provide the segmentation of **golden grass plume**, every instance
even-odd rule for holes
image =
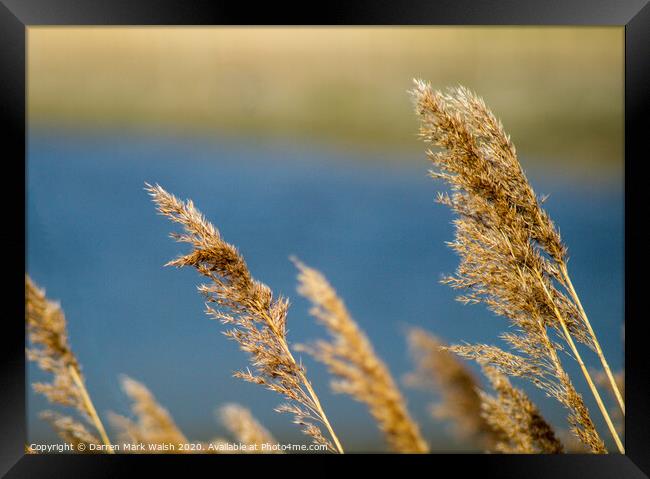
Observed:
[[[69,344],[66,319],[64,313],[59,304],[47,298],[44,290],[40,289],[26,274],[25,279],[25,312],[27,332],[31,346],[27,351],[28,359],[36,363],[40,369],[53,375],[51,383],[36,383],[32,385],[36,392],[44,395],[51,403],[75,409],[86,422],[95,429],[101,439],[101,443],[83,424],[74,418],[49,411],[43,413],[42,417],[50,422],[60,436],[65,440],[76,445],[82,442],[97,445],[103,443],[107,447],[106,452],[113,453],[111,445],[102,423],[89,396],[81,370],[81,366]]]
[[[430,175],[446,182],[451,190],[451,194],[440,194],[438,200],[457,214],[455,241],[450,244],[461,258],[456,274],[444,280],[453,288],[464,291],[459,300],[466,303],[483,303],[494,312],[509,319],[515,328],[501,336],[519,355],[508,353],[498,348],[481,345],[454,347],[454,351],[496,367],[508,375],[527,377],[566,407],[572,431],[594,452],[607,452],[581,396],[577,392],[557,356],[562,346],[549,336],[549,327],[565,343],[578,363],[619,450],[625,451],[576,345],[582,342],[597,353],[607,372],[609,367],[569,277],[567,267],[567,249],[552,221],[542,208],[519,163],[514,146],[500,123],[481,99],[463,87],[452,89],[446,94],[432,89],[430,85],[417,80],[412,93],[421,122],[420,134],[424,141],[440,148],[440,152],[426,151],[435,168]]]
[[[265,445],[277,445],[277,442],[270,432],[253,416],[250,410],[238,404],[232,403],[222,406],[218,411],[218,415],[221,421],[239,443],[247,445],[252,445],[256,447],[255,452],[266,452],[261,448]],[[270,447],[269,451],[274,452],[280,452],[280,449]]]
[[[175,448],[178,444],[187,444],[188,440],[175,423],[169,412],[159,404],[154,396],[145,385],[127,376],[122,376],[121,385],[125,393],[132,401],[131,408],[133,415],[138,419],[134,421],[126,417],[111,413],[110,420],[114,427],[120,431],[120,437],[124,442],[137,443],[148,445],[172,444]]]
[[[494,446],[494,450],[504,453],[541,453],[556,454],[564,452],[563,445],[557,437],[551,425],[546,421],[537,408],[523,391],[512,386],[507,377],[491,367],[484,367],[483,370],[497,395],[491,395],[484,391],[480,392],[481,398],[482,416],[490,426],[498,438]]]
[[[298,272],[298,292],[312,303],[311,314],[328,330],[331,341],[321,340],[311,345],[300,347],[325,365],[336,378],[331,384],[334,391],[344,393],[367,405],[391,449],[396,452],[415,453],[424,453],[429,451],[427,443],[422,437],[418,427],[408,412],[405,399],[400,392],[387,367],[377,356],[368,338],[352,318],[345,305],[334,289],[320,272],[294,259]]]
[[[259,452],[262,444],[277,444],[270,433],[253,417],[249,410],[237,404],[229,404],[219,409],[219,417],[238,443],[248,445],[256,445],[256,449],[242,449],[223,438],[215,438],[206,443],[199,441],[189,441],[177,425],[168,410],[161,405],[145,385],[125,375],[121,379],[123,389],[132,402],[131,410],[135,420],[111,412],[109,419],[119,433],[119,438],[124,442],[134,444],[145,444],[147,453],[181,453],[185,454],[200,453],[218,454],[223,453],[238,453]],[[179,446],[200,444],[200,449],[180,448]],[[156,446],[172,446],[167,448]]]
[[[410,328],[407,334],[407,341],[410,353],[415,363],[415,370],[404,377],[407,385],[436,392],[440,397],[439,403],[431,405],[430,411],[434,418],[449,421],[456,436],[461,439],[471,440],[485,449],[492,449],[497,439],[493,430],[483,417],[482,412],[479,381],[475,374],[452,353],[445,349],[445,344],[439,338],[420,328]]]
[[[79,445],[87,446],[90,444],[97,445],[101,444],[100,440],[88,430],[84,424],[74,418],[52,411],[47,410],[41,412],[39,415],[40,418],[50,423],[52,427],[57,433],[61,439],[67,443],[72,445],[76,450],[80,450]],[[81,450],[87,453],[92,452],[86,447]]]
[[[330,451],[342,453],[343,449],[306,374],[304,367],[293,358],[286,337],[286,319],[289,301],[281,297],[275,298],[269,287],[253,279],[245,261],[236,248],[222,239],[219,232],[195,207],[191,200],[184,203],[158,185],[152,186],[147,184],[146,188],[155,203],[160,214],[183,227],[185,233],[172,235],[177,241],[187,243],[192,247],[191,252],[172,261],[168,265],[180,267],[193,267],[208,280],[198,288],[207,300],[207,314],[232,328],[224,334],[238,343],[241,349],[249,354],[253,372],[249,369],[235,373],[235,376],[281,394],[288,402],[275,410],[292,414],[295,421],[315,443],[325,445]],[[329,438],[322,433],[321,426],[325,426]]]

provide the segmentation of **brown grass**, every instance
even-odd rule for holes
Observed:
[[[263,444],[278,445],[273,437],[253,416],[249,410],[240,405],[232,403],[222,406],[218,411],[218,417],[239,444],[234,444],[223,438],[215,438],[206,443],[199,441],[189,441],[185,435],[176,424],[169,412],[157,400],[145,385],[124,375],[121,381],[123,390],[132,401],[131,411],[135,420],[111,412],[109,419],[118,432],[118,436],[123,443],[146,445],[145,453],[179,453],[183,454],[202,453],[212,454],[229,453],[261,453]],[[268,452],[275,453],[282,452],[279,448],[270,448]],[[185,445],[200,445],[200,448],[181,448]]]
[[[28,335],[31,346],[27,351],[27,358],[35,363],[44,371],[53,375],[51,383],[34,383],[33,387],[36,392],[44,395],[51,403],[72,408],[91,426],[95,429],[105,446],[110,446],[110,442],[104,428],[87,391],[80,364],[70,347],[65,316],[59,304],[47,299],[45,291],[41,289],[26,274],[25,281],[25,315]],[[88,431],[84,424],[71,417],[48,411],[41,416],[50,422],[62,439],[76,445],[82,443],[99,445],[100,441]],[[106,452],[113,453],[112,448],[108,447]]]
[[[191,201],[182,202],[159,186],[146,185],[147,190],[156,204],[160,214],[183,226],[185,233],[172,235],[178,241],[190,244],[192,252],[169,262],[171,266],[194,268],[208,280],[198,288],[206,298],[208,315],[231,327],[225,334],[238,343],[241,349],[249,354],[253,371],[249,369],[235,373],[236,377],[261,385],[284,396],[288,402],[277,408],[277,412],[286,412],[294,415],[294,420],[315,443],[327,446],[329,450],[342,453],[343,449],[306,374],[304,367],[293,358],[286,337],[286,319],[289,301],[281,297],[274,298],[269,287],[253,279],[244,260],[235,247],[223,240],[218,230],[196,209]],[[319,425],[325,426],[329,438],[324,436]]]
[[[432,391],[439,394],[440,402],[430,406],[432,417],[450,422],[454,435],[461,439],[470,440],[488,450],[492,450],[498,438],[494,434],[493,430],[483,417],[481,408],[480,383],[475,374],[453,354],[445,349],[445,344],[435,336],[419,328],[411,328],[407,335],[408,346],[416,367],[414,371],[406,376],[405,381],[409,386]]]
[[[405,399],[400,392],[387,367],[382,360],[378,358],[368,338],[352,318],[345,305],[334,289],[320,272],[295,260],[298,271],[298,292],[312,303],[311,314],[326,328],[332,340],[322,340],[301,348],[323,363],[336,378],[331,382],[333,391],[347,394],[367,405],[391,449],[396,452],[409,453],[425,453],[429,451],[428,445],[422,437],[418,427],[408,412]]]
[[[598,371],[593,374],[595,382],[601,387],[607,389],[610,396],[613,401],[617,402],[616,392],[611,387],[610,379],[606,373],[601,371]],[[621,438],[624,436],[625,417],[621,410],[616,407],[611,413],[612,420]],[[618,390],[624,400],[625,397],[625,378],[624,371],[619,371],[613,374]]]
[[[175,448],[169,452],[174,452],[178,444],[187,444],[188,440],[180,430],[167,410],[159,404],[153,395],[145,385],[127,376],[123,376],[120,382],[125,393],[132,401],[132,414],[138,419],[134,421],[126,417],[111,413],[110,419],[114,427],[120,431],[119,436],[123,442],[138,443],[148,445],[156,445],[171,444]]]
[[[277,445],[277,442],[270,432],[256,419],[253,416],[250,410],[238,404],[233,403],[222,406],[218,411],[218,415],[222,422],[238,442],[250,446],[255,446],[255,452],[261,453],[265,452],[261,447],[265,445]],[[281,452],[280,450],[271,448],[269,452]]]
[[[421,122],[422,139],[443,150],[426,152],[436,168],[430,175],[446,182],[451,188],[451,194],[440,194],[438,200],[457,214],[455,240],[451,245],[461,259],[456,274],[444,282],[465,293],[458,299],[466,303],[484,303],[494,312],[509,319],[515,330],[501,336],[520,355],[513,355],[493,346],[459,346],[452,349],[456,352],[492,365],[509,375],[527,377],[566,407],[573,432],[594,452],[607,452],[587,409],[561,364],[558,353],[561,348],[549,335],[549,329],[565,342],[579,365],[619,450],[625,451],[575,343],[584,343],[599,355],[605,369],[609,370],[597,340],[571,283],[566,266],[567,249],[553,223],[541,206],[521,167],[513,144],[500,123],[480,99],[462,86],[443,94],[418,80],[412,93]]]
[[[416,370],[407,376],[406,380],[408,384],[438,392],[442,398],[441,403],[432,406],[432,413],[436,418],[449,420],[453,424],[456,435],[464,439],[472,439],[489,452],[514,453],[563,453],[563,446],[555,436],[553,429],[540,414],[537,408],[522,390],[513,387],[505,376],[492,367],[484,366],[483,371],[497,394],[493,396],[482,390],[478,379],[439,339],[423,330],[413,327],[407,335],[410,351],[416,363]]]
[[[101,444],[101,441],[87,429],[85,425],[79,421],[69,416],[63,415],[57,412],[48,410],[40,412],[39,416],[40,418],[48,422],[57,433],[61,439],[67,443],[72,445],[76,450],[80,450],[80,445],[86,446],[82,452],[88,453],[92,452],[86,447],[91,444],[96,445]]]
[[[564,451],[563,445],[556,436],[552,427],[543,417],[537,408],[523,391],[512,386],[507,377],[491,367],[483,367],[484,371],[497,395],[491,395],[485,392],[481,391],[481,400],[482,416],[493,430],[498,439],[494,446],[495,450],[504,453],[537,453],[558,454]]]

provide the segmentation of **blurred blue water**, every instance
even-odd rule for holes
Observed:
[[[454,294],[437,280],[454,269],[458,260],[443,242],[452,239],[451,215],[432,199],[440,187],[426,176],[427,161],[367,159],[354,152],[314,150],[302,146],[238,142],[226,139],[179,138],[111,132],[96,135],[86,132],[32,128],[29,135],[27,174],[27,266],[32,278],[63,304],[68,320],[72,345],[83,365],[89,387],[101,415],[109,410],[128,414],[128,402],[119,388],[118,377],[122,372],[144,382],[170,411],[189,438],[206,440],[224,432],[212,415],[217,405],[233,401],[246,405],[282,440],[303,441],[288,417],[271,412],[280,400],[273,394],[231,378],[231,371],[246,366],[244,355],[219,333],[222,327],[204,316],[202,300],[196,292],[197,274],[161,266],[184,249],[166,237],[172,226],[156,214],[142,184],[155,181],[182,198],[191,197],[227,239],[239,247],[255,276],[294,302],[289,317],[289,338],[296,343],[319,337],[324,333],[307,314],[308,306],[295,292],[295,269],[287,258],[292,254],[324,272],[346,301],[349,308],[398,379],[411,368],[403,336],[408,325],[419,325],[452,342],[495,342],[505,323],[478,306],[463,306],[453,300]],[[546,207],[559,226],[571,253],[570,271],[614,370],[623,366],[623,192],[621,175],[598,182],[562,177],[539,168],[527,172],[538,193],[551,193]],[[382,444],[363,406],[327,391],[327,375],[321,366],[304,357],[308,370],[343,441],[366,449]],[[427,394],[405,389],[412,411],[429,437],[441,447],[457,447],[441,425],[427,418]],[[48,407],[44,399],[29,393],[29,441],[55,440],[50,428],[37,418],[37,412]],[[530,391],[547,415],[559,424],[562,416],[552,401]],[[30,381],[44,378],[33,366],[29,368]]]

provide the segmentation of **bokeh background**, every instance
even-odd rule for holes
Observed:
[[[462,306],[438,279],[454,270],[458,260],[443,243],[453,238],[450,213],[433,199],[442,186],[427,178],[428,169],[407,90],[416,76],[442,88],[463,83],[483,96],[513,137],[526,172],[538,194],[551,194],[545,206],[560,228],[571,254],[570,272],[614,370],[623,369],[623,28],[532,28],[94,28],[29,27],[28,46],[27,270],[52,298],[60,300],[67,315],[72,345],[83,365],[89,390],[102,417],[109,410],[128,415],[129,404],[119,385],[120,373],[145,382],[190,439],[208,440],[225,432],[212,413],[218,405],[235,401],[249,408],[283,442],[305,442],[288,417],[272,411],[281,398],[231,377],[231,372],[246,365],[245,355],[220,334],[222,327],[204,316],[195,273],[162,267],[183,249],[166,237],[171,224],[156,215],[142,186],[154,181],[183,198],[191,197],[229,241],[239,246],[255,276],[292,300],[288,336],[293,343],[321,337],[325,333],[308,314],[308,304],[294,292],[296,271],[287,258],[293,254],[327,275],[398,380],[412,368],[403,333],[417,324],[451,342],[496,342],[506,323],[479,306]],[[341,441],[352,451],[382,450],[382,439],[364,406],[329,392],[327,371],[307,357],[302,358]],[[433,396],[403,387],[411,409],[435,451],[470,450],[472,446],[454,438],[445,425],[430,418],[426,409]],[[28,391],[28,442],[58,442],[55,434],[36,416],[48,403]],[[566,428],[561,408],[525,384],[527,391],[558,429]],[[589,394],[584,395],[604,438],[607,434]],[[29,366],[28,382],[45,379],[41,372]],[[587,390],[577,370],[570,368],[579,391]]]

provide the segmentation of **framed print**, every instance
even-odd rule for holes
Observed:
[[[241,461],[286,467],[292,462],[364,460],[413,462],[419,466],[476,467],[489,477],[648,477],[648,363],[643,330],[641,256],[643,117],[647,108],[649,8],[644,1],[550,2],[358,2],[320,8],[318,15],[277,5],[246,9],[229,2],[3,1],[1,50],[5,164],[14,167],[7,175],[5,254],[11,261],[5,336],[2,402],[2,472],[8,477],[140,474],[159,464],[182,473],[196,461]]]

